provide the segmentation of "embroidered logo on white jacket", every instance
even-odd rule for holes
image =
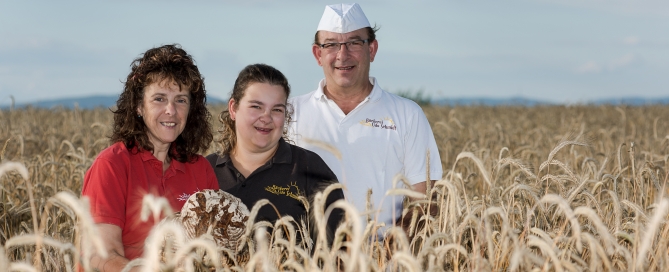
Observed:
[[[361,120],[359,123],[362,125],[370,127],[379,128],[384,129],[397,130],[396,124],[395,123],[392,118],[386,117],[384,118],[379,120],[375,119],[367,118],[365,120]]]

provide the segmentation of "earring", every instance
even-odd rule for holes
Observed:
[[[137,117],[142,118],[142,115],[140,114],[137,115],[139,116]]]

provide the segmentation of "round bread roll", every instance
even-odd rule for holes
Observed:
[[[187,238],[192,239],[206,233],[211,226],[213,235],[216,245],[235,251],[245,230],[246,223],[249,217],[249,211],[245,204],[238,198],[222,190],[215,190],[208,189],[192,194],[188,199],[184,205],[179,215],[176,219],[182,223],[186,232]]]

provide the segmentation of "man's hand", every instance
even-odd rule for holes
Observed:
[[[411,228],[412,222],[413,217],[416,216],[416,220],[420,220],[421,217],[425,214],[425,210],[428,209],[428,205],[423,204],[421,205],[413,205],[408,208],[408,212],[399,218],[395,225],[402,227],[402,228],[410,239],[415,232],[417,231],[415,230],[424,226],[425,222],[420,222],[413,228],[413,232],[410,232]],[[411,189],[417,192],[421,193],[426,194],[427,186],[426,182],[420,182],[412,185]],[[436,216],[439,212],[437,205],[429,205],[429,210],[428,212],[430,216]],[[410,198],[409,203],[416,201],[421,200],[421,199]],[[428,201],[430,198],[428,195]],[[431,181],[434,183],[435,181]]]
[[[420,183],[413,184],[411,189],[417,192],[419,192],[425,194],[426,194],[427,187],[427,183],[425,182],[420,182]],[[436,181],[432,181],[433,184]]]

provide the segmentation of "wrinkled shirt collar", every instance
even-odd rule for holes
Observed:
[[[277,163],[288,164],[292,163],[292,156],[290,144],[286,142],[282,137],[279,140],[278,148],[276,152],[270,160],[271,163]],[[222,156],[218,156],[218,158],[216,161],[216,166],[220,165],[225,164],[231,161],[229,154],[226,154]]]
[[[371,92],[368,96],[369,100],[372,101],[376,101],[381,98],[381,90],[375,77],[369,77],[370,82],[373,86],[373,88]],[[325,79],[323,79],[319,82],[319,86],[318,88],[314,93],[313,97],[317,100],[319,100],[324,101],[328,99],[326,95],[324,93],[324,88],[326,84]]]

